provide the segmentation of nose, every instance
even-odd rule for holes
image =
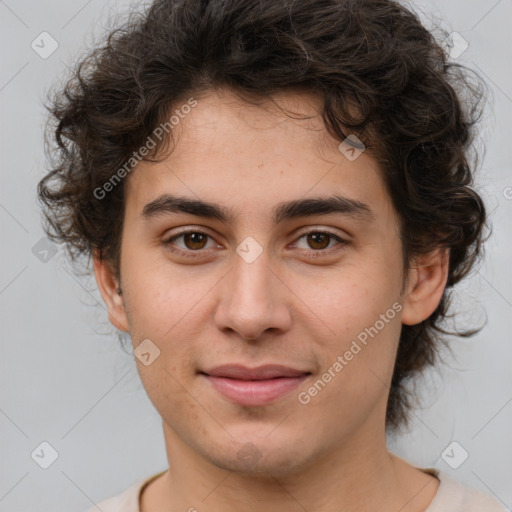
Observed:
[[[285,331],[289,329],[291,324],[290,303],[290,291],[277,274],[275,270],[271,269],[265,251],[255,260],[249,263],[235,253],[233,268],[226,277],[223,284],[218,290],[220,294],[219,301],[215,314],[215,322],[219,330],[224,332],[233,331],[246,340],[256,340],[262,337],[266,331]]]

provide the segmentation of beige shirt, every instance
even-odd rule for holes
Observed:
[[[436,469],[429,468],[421,470],[437,477],[441,481],[436,494],[425,512],[508,512],[506,508],[493,498],[481,491],[465,486],[442,471]],[[141,492],[147,484],[165,472],[165,470],[151,477],[138,480],[122,493],[101,502],[96,506],[86,512],[120,512],[140,512],[139,501]]]

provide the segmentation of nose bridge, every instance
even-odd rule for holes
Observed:
[[[271,280],[272,274],[269,268],[269,259],[266,254],[262,253],[253,261],[249,261],[240,256],[235,259],[233,281],[233,292],[239,300],[238,305],[244,305],[246,302],[248,306],[255,307],[255,305],[263,306],[271,301]]]
[[[233,259],[233,267],[223,288],[216,314],[216,321],[219,329],[232,329],[245,338],[256,338],[267,329],[273,328],[286,329],[290,317],[281,296],[280,282],[271,270],[268,254],[260,245],[256,246],[255,241],[246,239],[238,247]]]

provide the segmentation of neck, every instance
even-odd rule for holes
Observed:
[[[382,512],[424,512],[436,493],[439,483],[437,479],[417,469],[387,451],[385,437],[376,432],[371,433],[360,431],[357,438],[324,454],[316,454],[314,463],[309,462],[291,473],[262,472],[245,474],[219,467],[190,447],[171,429],[164,423],[164,432],[170,466],[169,470],[149,485],[141,500],[141,512],[152,512],[165,509],[170,510],[221,512],[273,512],[314,510],[318,512],[332,512],[336,511],[355,512],[378,510]]]

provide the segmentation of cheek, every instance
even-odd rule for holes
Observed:
[[[197,269],[196,276],[192,277],[191,271],[184,271],[163,257],[159,251],[149,251],[145,254],[141,251],[133,250],[127,245],[126,256],[126,263],[122,269],[123,283],[127,305],[131,313],[131,334],[136,340],[139,335],[157,340],[162,340],[175,337],[177,332],[184,329],[197,312],[197,306],[204,294],[215,285],[215,277]]]
[[[323,372],[330,370],[330,376],[326,375],[327,380],[335,374],[337,378],[332,378],[333,388],[340,387],[356,396],[364,397],[363,391],[372,381],[374,392],[378,392],[391,377],[401,328],[401,314],[402,306],[399,300],[399,286],[390,268],[389,274],[381,273],[379,282],[376,275],[352,273],[350,277],[328,288],[323,296],[323,304],[317,306],[322,313],[322,318],[331,331],[330,335],[323,343]]]
[[[401,327],[399,310],[401,306],[398,302],[391,303],[386,295],[369,295],[359,287],[350,296],[352,300],[348,300],[345,296],[338,296],[338,302],[330,318],[331,327],[335,334],[319,348],[322,354],[322,366],[317,377],[307,388],[301,389],[300,403],[309,411],[308,418],[317,424],[316,428],[325,436],[339,436],[341,431],[346,431],[347,435],[364,424],[368,417],[376,411],[382,413],[385,407],[395,361],[397,345]]]
[[[372,325],[396,303],[400,300],[400,292],[401,278],[399,270],[376,258],[372,260],[367,258],[365,262],[342,269],[325,279],[319,293],[313,294],[314,298],[312,304],[315,310],[319,311],[336,335],[344,339],[355,336],[366,327]],[[397,315],[392,312],[388,316],[391,321]]]

